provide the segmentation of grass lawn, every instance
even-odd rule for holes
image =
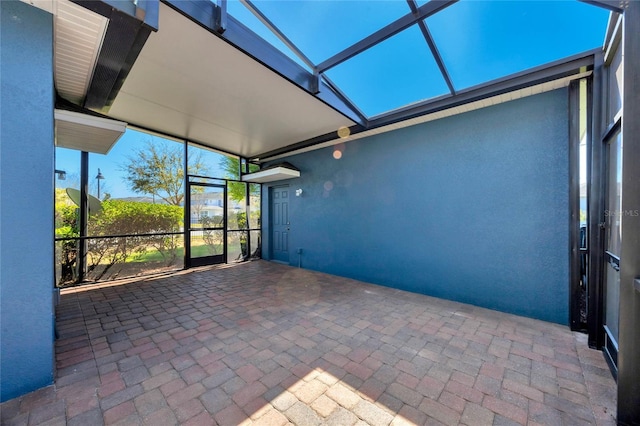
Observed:
[[[154,248],[150,248],[144,254],[131,256],[125,262],[135,262],[139,263],[146,262],[160,262],[165,260],[160,252]],[[191,246],[191,257],[202,257],[215,255],[206,244]],[[180,247],[176,249],[176,256],[179,260],[184,257],[184,247]],[[217,248],[216,253],[221,254],[222,252],[222,243]]]

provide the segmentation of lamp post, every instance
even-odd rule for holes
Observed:
[[[100,168],[98,168],[98,173],[96,177],[95,178],[97,181],[97,198],[100,199],[100,181],[104,179],[105,179],[100,170]]]

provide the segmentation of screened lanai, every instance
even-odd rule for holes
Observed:
[[[622,116],[633,113],[637,100],[633,33],[638,11],[633,1],[365,1],[36,0],[3,2],[3,81],[12,82],[13,99],[38,99],[44,111],[29,129],[15,130],[3,119],[3,132],[21,140],[54,142],[28,158],[52,168],[45,185],[24,181],[38,199],[64,199],[68,222],[61,227],[36,209],[14,205],[4,224],[34,216],[42,231],[31,234],[23,243],[42,249],[34,255],[48,266],[24,288],[5,292],[15,276],[3,280],[3,324],[27,324],[27,341],[39,341],[42,354],[28,378],[19,377],[21,336],[3,330],[3,400],[52,382],[51,307],[28,319],[23,304],[5,307],[5,300],[39,300],[44,307],[61,296],[55,285],[66,272],[73,284],[122,276],[100,253],[102,241],[122,241],[121,266],[152,260],[170,271],[257,259],[418,294],[559,324],[585,336],[587,346],[600,351],[618,385],[620,421],[634,418],[635,333],[631,325],[637,313],[633,239],[621,235],[636,228],[635,181],[630,176],[637,128]],[[176,193],[134,183],[132,163],[163,147],[172,154]],[[120,220],[129,228],[108,228],[105,217],[128,203],[143,203],[151,221]],[[21,90],[36,79],[35,71],[43,88],[26,96]],[[27,100],[12,110],[12,123],[29,109]],[[22,51],[45,62],[10,61],[11,52],[19,59]],[[3,254],[3,263],[19,266],[21,261]],[[11,187],[3,172],[3,189]],[[35,235],[47,235],[47,245]],[[24,164],[20,156],[10,164]],[[3,230],[3,244],[11,236]]]
[[[120,75],[113,80],[119,82],[94,105],[85,100],[85,106],[136,126],[191,140],[254,160],[268,157],[282,149],[338,139],[337,129],[347,127],[351,135],[491,95],[500,95],[518,85],[528,85],[526,78],[480,91],[489,82],[545,65],[534,78],[541,83],[562,74],[578,73],[588,69],[588,52],[602,46],[609,11],[582,2],[530,2],[525,5],[514,2],[432,2],[425,4],[397,1],[357,2],[232,2],[163,2],[144,16],[152,29],[144,46],[133,44],[130,56],[139,54],[131,68],[125,61]],[[579,55],[561,70],[552,62]],[[63,63],[57,71],[58,79],[67,79]],[[71,95],[59,89],[59,96],[69,100]],[[240,108],[243,119],[237,119]]]
[[[69,174],[72,181],[57,181],[56,218],[57,282],[62,284],[135,273],[147,269],[156,271],[210,262],[247,259],[261,251],[258,183],[291,176],[287,169],[266,170],[255,177],[242,175],[259,170],[260,165],[293,152],[304,152],[567,86],[571,80],[590,76],[594,52],[602,42],[609,11],[581,2],[519,4],[507,2],[431,2],[427,4],[392,2],[297,3],[207,2],[150,3],[137,15],[144,16],[127,56],[123,55],[120,74],[110,73],[114,84],[109,93],[103,61],[111,60],[98,48],[124,37],[108,19],[71,2],[55,3],[56,37],[55,78],[58,98],[56,116],[56,170]],[[184,219],[178,219],[179,210],[155,213],[176,218],[161,224],[152,220],[137,229],[98,223],[89,212],[76,218],[71,211],[92,195],[99,199],[101,181],[105,198],[182,205]],[[171,188],[148,189],[157,183],[150,174],[137,177],[130,153],[141,158],[150,141],[177,162]],[[199,218],[205,203],[217,203],[219,217]],[[250,215],[255,211],[246,231],[241,231],[236,214]],[[158,253],[138,255],[137,269],[128,259],[151,245]],[[95,21],[91,31],[71,19],[76,16]],[[79,60],[96,63],[95,71],[77,68]],[[313,26],[294,24],[299,16],[313,17]],[[310,42],[321,27],[326,29],[323,43]],[[76,203],[64,196],[69,187],[76,195]],[[145,259],[161,259],[144,268]],[[107,249],[120,245],[117,256]],[[468,27],[463,39],[458,27]],[[334,20],[336,6],[344,9]],[[585,135],[586,121],[578,131]]]

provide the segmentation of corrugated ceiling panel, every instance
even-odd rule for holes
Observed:
[[[56,5],[55,28],[55,82],[58,93],[64,98],[78,104],[82,103],[89,85],[108,23],[108,19],[66,0],[59,0]]]

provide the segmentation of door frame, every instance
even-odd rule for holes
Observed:
[[[288,184],[278,185],[270,186],[268,191],[269,201],[268,205],[269,213],[269,258],[271,261],[289,264],[291,255],[289,250],[289,261],[286,262],[281,260],[275,259],[274,252],[274,226],[273,203],[273,194],[274,190],[285,188],[289,189],[290,185]]]
[[[602,253],[602,280],[601,284],[602,292],[602,322],[601,326],[603,337],[603,352],[613,375],[617,379],[618,365],[618,351],[619,337],[614,337],[612,332],[608,326],[607,319],[607,296],[609,283],[608,276],[609,265],[620,274],[620,252],[616,255],[608,250],[608,231],[606,226],[607,222],[605,217],[604,221],[602,246],[600,249]],[[603,195],[604,201],[603,205],[604,209],[603,212],[610,211],[612,207],[616,209],[614,214],[621,214],[617,210],[618,206],[609,206],[610,197],[611,149],[611,145],[619,134],[622,139],[622,119],[620,115],[609,128],[602,138],[602,144],[604,152],[604,164],[603,177],[605,185]],[[620,314],[619,301],[618,301],[618,319]],[[619,318],[618,320],[618,330],[619,328]],[[623,161],[621,156],[620,163]]]
[[[227,263],[227,185],[198,182],[191,182],[187,181],[185,196],[184,252],[184,260],[185,268],[190,268],[199,266],[203,266]],[[221,188],[223,192],[223,221],[220,227],[211,228],[211,230],[221,230],[223,234],[222,254],[218,255],[206,256],[194,258],[191,255],[191,232],[196,230],[191,228],[191,189],[195,186]]]
[[[582,247],[580,215],[580,159],[579,155],[580,137],[581,94],[580,86],[582,79],[571,81],[568,89],[569,93],[569,144],[568,149],[569,159],[568,163],[569,173],[569,209],[570,221],[569,238],[570,246],[569,279],[569,324],[572,331],[582,331],[586,327],[581,318],[581,296],[588,290],[581,287],[582,273],[581,261],[586,257],[585,253],[587,249]],[[590,83],[589,79],[584,79],[587,93],[589,91]],[[591,133],[587,130],[586,139],[587,146],[589,146]],[[585,127],[589,128],[588,111],[586,112],[587,120]],[[584,106],[588,109],[589,97],[588,95]]]
[[[604,117],[605,107],[603,98],[606,88],[604,55],[595,55],[594,64],[594,71],[588,91],[589,100],[588,105],[590,109],[588,117],[591,122],[589,127],[592,135],[588,149],[588,159],[590,175],[588,181],[588,223],[587,227],[588,243],[588,268],[587,272],[588,292],[587,296],[588,310],[587,324],[588,334],[588,344],[591,348],[602,349],[604,342],[603,316],[604,312],[604,289],[603,283],[605,259],[604,255],[605,235],[605,222],[604,211],[606,203],[605,179],[606,161],[606,146],[603,141],[605,132]]]
[[[591,121],[589,128],[592,132],[591,145],[589,149],[590,176],[588,180],[588,277],[588,316],[587,321],[588,343],[591,348],[601,350],[609,365],[612,375],[617,378],[617,348],[612,348],[605,329],[606,279],[607,266],[611,258],[606,252],[607,247],[606,222],[605,211],[608,207],[608,144],[621,128],[621,115],[610,118],[608,108],[610,94],[608,87],[611,76],[610,63],[618,46],[611,44],[613,50],[595,55],[594,68],[588,93],[590,110],[588,116]],[[610,349],[616,349],[614,354]]]

